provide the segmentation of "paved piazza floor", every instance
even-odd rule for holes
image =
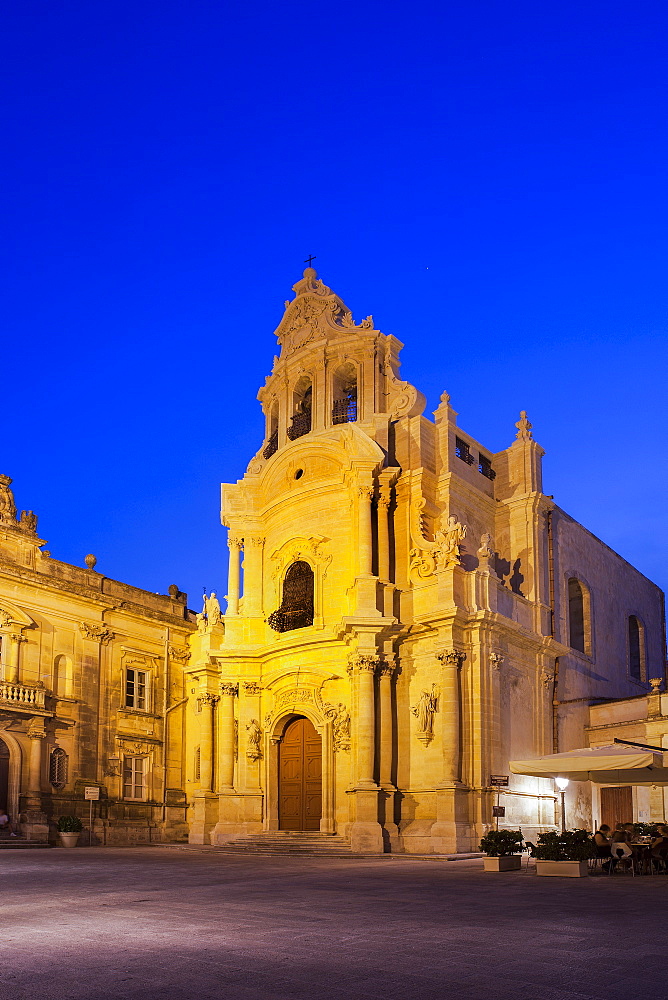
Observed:
[[[572,879],[538,878],[532,872],[485,874],[480,861],[355,860],[252,857],[195,850],[133,848],[2,852],[2,996],[16,1000],[66,1000],[104,997],[173,1000],[282,1000],[286,998],[353,1000],[472,998],[483,1000],[619,1000],[639,997],[660,1000],[667,994],[665,908],[668,891],[668,876]]]

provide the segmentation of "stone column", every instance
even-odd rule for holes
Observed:
[[[382,853],[385,849],[383,831],[379,818],[379,787],[374,780],[375,720],[374,674],[378,663],[378,657],[373,654],[358,653],[351,656],[348,668],[356,688],[355,740],[356,753],[354,783],[350,791],[352,797],[350,834],[352,851],[357,852]]]
[[[230,792],[234,790],[235,745],[236,741],[234,705],[234,700],[238,693],[238,684],[224,681],[221,685],[220,726],[220,736],[219,759],[220,763],[219,778],[220,792]]]
[[[392,703],[392,678],[394,671],[394,665],[386,661],[382,661],[379,668],[379,704],[380,726],[380,757],[379,778],[381,787],[394,789],[392,778],[393,732]]]
[[[441,662],[443,669],[442,673],[441,700],[440,710],[443,714],[443,747],[444,781],[449,782],[458,782],[460,778],[460,695],[459,672],[465,655],[455,650],[438,653],[437,657]]]
[[[228,536],[229,557],[228,580],[227,609],[226,614],[231,615],[238,615],[240,567],[239,568],[240,557],[240,551],[243,547],[243,539],[236,537]]]
[[[213,791],[213,741],[214,709],[218,698],[209,692],[205,692],[198,697],[201,711],[200,718],[200,792],[209,793]]]
[[[244,616],[261,616],[263,604],[262,596],[263,584],[263,554],[264,538],[260,536],[247,536],[244,540],[245,553],[244,568]]]
[[[459,673],[464,654],[455,649],[436,654],[442,665],[441,692],[438,709],[442,716],[443,766],[443,779],[436,789],[436,822],[432,825],[430,833],[433,852],[443,853],[474,849],[468,839],[464,842],[464,831],[468,829],[465,794],[460,778],[460,750],[461,742],[460,731],[461,719]]]
[[[357,745],[357,771],[355,785],[359,788],[377,788],[374,778],[375,718],[374,675],[379,659],[374,655],[355,654],[350,661],[349,671],[357,680],[357,717],[356,721]]]
[[[380,489],[377,511],[378,517],[378,575],[382,582],[389,582],[390,576],[390,551],[389,528],[389,510],[391,499],[389,485],[383,484]]]
[[[20,647],[22,643],[27,641],[25,636],[20,633],[11,633],[10,638],[11,643],[10,650],[10,656],[8,674],[7,680],[12,683],[19,683],[20,677]]]
[[[374,494],[373,486],[359,486],[358,491],[359,498],[358,505],[359,516],[358,527],[358,571],[360,576],[369,576],[372,572],[372,536],[371,513],[371,504]]]
[[[31,811],[41,811],[42,773],[42,742],[46,737],[42,718],[31,720],[27,735],[30,741],[28,789],[26,800],[26,810]]]

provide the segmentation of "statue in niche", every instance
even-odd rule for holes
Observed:
[[[259,760],[262,756],[261,743],[262,731],[256,719],[251,719],[249,723],[245,726],[248,733],[246,755],[249,760],[254,762]]]
[[[438,709],[438,700],[435,685],[432,685],[431,691],[423,690],[416,705],[411,708],[411,712],[418,719],[418,726],[417,737],[425,746],[429,744],[433,738],[433,718],[435,713]]]

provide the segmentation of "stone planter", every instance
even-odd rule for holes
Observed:
[[[536,860],[537,875],[548,876],[583,877],[589,875],[589,867],[587,861],[552,861]]]
[[[79,832],[59,832],[59,836],[62,847],[73,848],[77,846],[78,841],[80,834]]]
[[[521,869],[521,855],[509,855],[497,857],[484,857],[483,862],[484,871],[489,872],[497,872],[515,870]]]

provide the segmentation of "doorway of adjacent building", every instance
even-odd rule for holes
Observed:
[[[9,772],[10,758],[9,749],[6,743],[0,738],[0,810],[9,812],[8,791],[9,793]]]
[[[310,720],[299,716],[288,724],[279,747],[279,829],[294,831],[319,831],[322,812],[322,746],[321,739]]]
[[[611,830],[615,829],[617,823],[633,823],[633,807],[632,786],[618,786],[616,787],[601,787],[600,792],[601,814],[601,823],[609,826]]]

